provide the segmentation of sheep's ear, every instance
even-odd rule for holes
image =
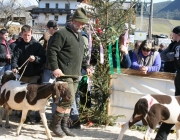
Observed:
[[[29,102],[32,102],[35,98],[37,95],[37,89],[38,89],[35,85],[31,84],[30,83],[27,87],[27,92],[26,97]]]
[[[58,84],[56,83],[54,83],[53,86],[53,92],[52,96],[53,94],[53,99],[55,103],[58,103],[60,98],[60,93],[58,88]]]
[[[69,102],[71,99],[71,94],[70,90],[68,86],[68,83],[64,82],[62,83],[60,83],[59,87],[61,98],[62,96],[62,101],[65,102]]]

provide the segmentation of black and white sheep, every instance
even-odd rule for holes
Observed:
[[[9,113],[11,109],[18,110],[22,110],[22,114],[20,123],[17,129],[17,135],[19,135],[23,124],[26,118],[28,110],[39,110],[40,115],[42,119],[42,121],[45,127],[47,137],[48,137],[49,140],[53,139],[48,128],[47,124],[47,120],[45,114],[45,106],[48,99],[52,96],[53,100],[57,103],[61,97],[61,100],[65,102],[70,100],[71,96],[71,94],[67,83],[63,82],[56,82],[52,84],[30,84],[24,83],[20,81],[15,81],[12,72],[5,72],[5,73],[2,78],[2,83],[0,99],[0,105],[5,105],[7,110],[6,117],[6,127],[9,127]]]
[[[127,129],[129,129],[132,125],[141,120],[142,120],[143,124],[144,125],[148,126],[148,128],[145,134],[144,139],[145,140],[151,140],[152,134],[154,131],[157,125],[162,122],[170,124],[175,124],[176,132],[176,138],[179,140],[180,138],[180,96],[159,95],[147,95],[140,98],[135,105],[134,112],[130,120],[124,124],[120,126],[120,132],[119,136],[117,140],[122,140],[123,136],[123,135]]]

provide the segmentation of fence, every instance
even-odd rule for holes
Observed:
[[[115,74],[113,75],[112,86],[112,92],[110,100],[110,115],[125,115],[125,118],[118,118],[117,123],[121,122],[125,122],[129,120],[133,113],[134,106],[138,99],[143,96],[149,94],[163,94],[174,95],[175,89],[173,80],[175,76],[175,74],[159,72],[157,73],[153,73],[145,75],[143,75],[134,70],[122,70],[122,74]]]

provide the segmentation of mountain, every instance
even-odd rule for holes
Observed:
[[[180,0],[174,0],[176,1],[171,1],[156,3],[152,6],[154,6],[153,15],[154,18],[163,18],[167,19],[180,20]]]
[[[176,0],[172,2],[166,2],[167,4],[165,7],[160,10],[160,12],[166,12],[171,11],[171,12],[175,10],[179,10],[180,12],[180,5],[179,7],[180,3],[180,0]],[[161,4],[163,3],[158,3]],[[169,3],[169,4],[168,5],[168,3]]]

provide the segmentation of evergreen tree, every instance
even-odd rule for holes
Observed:
[[[91,11],[89,14],[92,21],[97,21],[94,23],[92,23],[92,25],[96,30],[97,37],[93,34],[94,41],[93,42],[93,49],[97,49],[99,53],[93,54],[92,52],[92,56],[96,57],[97,63],[95,67],[95,71],[92,78],[93,83],[93,87],[91,93],[91,97],[92,107],[90,108],[86,107],[83,103],[80,107],[80,116],[81,121],[87,122],[87,120],[91,120],[92,121],[94,125],[98,126],[99,125],[106,125],[113,124],[113,123],[118,116],[110,116],[109,113],[109,107],[110,96],[112,92],[111,82],[112,78],[112,76],[110,73],[110,67],[108,55],[108,47],[110,44],[114,44],[116,40],[119,36],[120,34],[124,34],[126,30],[125,23],[129,23],[129,26],[132,22],[132,21],[134,13],[134,8],[132,8],[135,3],[135,0],[131,3],[132,6],[128,9],[124,10],[123,4],[126,0],[90,0],[90,4],[92,5],[92,9],[87,9],[87,11]],[[101,42],[103,47],[104,53],[104,62],[102,65],[100,62],[100,44]],[[85,104],[88,102],[89,98],[86,98]],[[129,28],[129,32],[131,32],[131,28]]]

